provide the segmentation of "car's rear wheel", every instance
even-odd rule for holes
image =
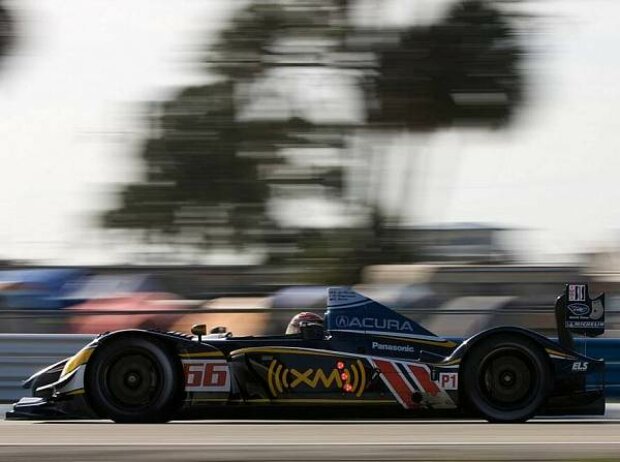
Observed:
[[[168,422],[180,405],[182,386],[177,359],[162,345],[156,341],[139,337],[127,337],[114,340],[98,348],[88,364],[86,371],[86,391],[90,404],[100,416],[112,419],[117,422],[132,423]]]
[[[474,410],[492,422],[523,422],[534,416],[547,399],[551,384],[551,375],[548,360],[542,348],[532,340],[518,335],[509,334],[502,336],[498,335],[489,338],[474,346],[466,358],[462,372],[464,399]]]

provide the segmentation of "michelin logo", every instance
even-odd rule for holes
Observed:
[[[372,344],[372,349],[387,351],[399,352],[408,353],[415,353],[415,348],[411,346],[405,345],[396,345],[384,344],[373,341]]]

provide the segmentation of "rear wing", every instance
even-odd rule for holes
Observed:
[[[556,322],[560,344],[568,348],[573,349],[573,342],[572,333],[583,335],[589,337],[595,337],[603,334],[605,330],[605,295],[604,293],[595,298],[591,298],[589,292],[588,284],[567,284],[564,294],[557,298],[555,309]]]

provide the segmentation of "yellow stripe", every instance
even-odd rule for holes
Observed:
[[[276,365],[276,361],[271,361],[268,371],[268,385],[271,392],[274,397],[277,395],[276,391],[274,387],[274,370]]]
[[[342,358],[348,357],[351,358],[359,358],[367,356],[339,351],[335,352],[322,351],[320,350],[305,349],[293,347],[249,347],[236,350],[231,352],[230,355],[232,357],[248,353],[271,354],[293,354],[317,356],[322,356]],[[445,363],[436,363],[437,366],[450,365],[461,363],[459,358]]]
[[[273,402],[284,403],[303,403],[307,404],[312,403],[325,403],[329,404],[332,403],[353,404],[357,404],[362,403],[366,404],[375,403],[379,404],[394,403],[397,401],[393,400],[371,400],[349,399],[293,399],[281,398],[272,400]]]
[[[193,358],[214,357],[224,357],[223,353],[222,353],[218,351],[211,351],[213,352],[209,352],[187,353],[181,353],[178,355],[182,358]]]
[[[357,360],[358,368],[360,369],[361,381],[359,388],[359,389],[356,394],[358,398],[362,395],[366,388],[366,379],[365,368],[363,364],[360,360]]]
[[[62,371],[60,377],[63,377],[77,369],[80,366],[86,364],[92,355],[95,347],[87,346],[80,350],[75,355],[70,358],[64,366]]]
[[[274,399],[254,398],[256,399],[238,400],[230,401],[236,403],[306,403],[339,403],[354,404],[359,403],[366,404],[370,403],[387,404],[395,403],[395,400],[371,400],[349,399],[308,399],[284,398]]]
[[[81,389],[74,390],[70,392],[66,393],[67,396],[80,395],[85,393],[85,391],[82,387]]]
[[[572,355],[568,355],[564,353],[548,348],[546,348],[546,351],[547,353],[562,357],[563,358],[567,358],[572,357]]]
[[[359,355],[343,352],[331,352],[308,349],[304,349],[292,347],[249,347],[236,350],[230,353],[231,356],[235,356],[248,353],[258,353],[275,354],[279,353],[286,354],[314,355],[315,356],[344,357],[359,357]]]
[[[457,344],[454,342],[447,340],[428,340],[409,338],[391,336],[387,336],[378,335],[378,337],[387,339],[407,342],[414,343],[418,343],[427,344],[446,347],[448,348],[455,347]]]

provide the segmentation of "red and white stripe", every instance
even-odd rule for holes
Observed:
[[[383,381],[390,390],[401,405],[407,409],[415,408],[419,405],[413,402],[412,395],[415,390],[411,384],[403,375],[395,362],[385,360],[373,359],[374,365],[379,369]]]
[[[435,382],[431,380],[430,373],[427,367],[416,364],[404,364],[408,371],[410,371],[412,377],[419,387],[425,393],[435,396],[442,391],[439,387]]]
[[[454,407],[454,403],[447,393],[435,382],[431,379],[430,370],[427,366],[423,364],[372,358],[372,361],[377,369],[381,372],[381,376],[383,381],[401,405],[407,409],[414,409],[423,406],[429,405],[435,408],[450,408]],[[412,396],[417,390],[424,395],[423,403],[417,403],[413,401]],[[407,373],[403,373],[403,368]]]

